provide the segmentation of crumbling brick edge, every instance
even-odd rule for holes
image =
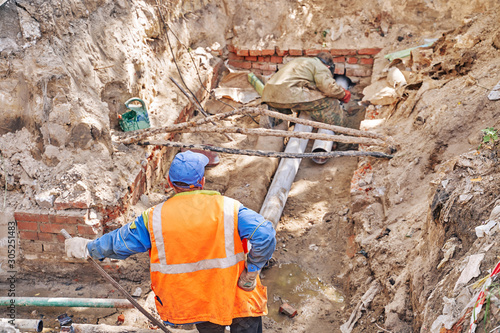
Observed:
[[[278,47],[267,49],[258,50],[246,49],[240,49],[231,45],[227,46],[228,53],[227,55],[228,65],[238,69],[247,69],[258,74],[269,75],[275,72],[282,67],[288,58],[304,56],[314,56],[322,52],[329,52],[333,57],[336,74],[345,74],[351,78],[366,78],[371,77],[374,60],[374,56],[380,52],[381,48],[345,49],[283,49]],[[213,55],[223,56],[223,50],[214,50]]]

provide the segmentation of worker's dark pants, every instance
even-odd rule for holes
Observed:
[[[230,326],[230,333],[262,333],[262,317],[245,317],[243,318],[235,318]],[[225,333],[225,326],[215,324],[208,322],[200,323],[195,325],[200,333]]]
[[[327,97],[315,101],[296,103],[283,103],[265,102],[271,107],[282,113],[289,114],[291,110],[298,112],[305,112],[310,114],[312,120],[338,126],[345,126],[345,122],[344,111],[337,99]]]

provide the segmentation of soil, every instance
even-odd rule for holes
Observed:
[[[500,78],[500,25],[497,17],[500,9],[495,1],[426,1],[340,2],[334,8],[330,1],[258,1],[242,2],[213,1],[173,2],[163,6],[171,31],[180,33],[172,46],[184,77],[197,92],[201,81],[210,76],[217,60],[212,52],[228,44],[249,48],[336,48],[340,49],[383,48],[375,60],[372,81],[385,83],[389,63],[383,55],[422,44],[429,38],[439,39],[431,46],[413,54],[411,60],[391,64],[401,69],[409,84],[397,89],[392,105],[357,105],[359,111],[350,117],[350,126],[356,128],[363,118],[381,120],[375,125],[365,120],[360,126],[392,137],[397,144],[391,160],[370,158],[333,158],[321,166],[305,158],[296,176],[277,229],[277,245],[272,266],[261,273],[264,284],[268,286],[269,315],[264,318],[265,332],[338,332],[356,311],[373,281],[381,286],[371,301],[363,305],[351,332],[465,332],[470,320],[469,303],[480,290],[471,286],[491,271],[498,262],[500,234],[498,226],[483,238],[476,237],[475,228],[494,218],[489,214],[500,205],[498,145],[483,142],[483,128],[499,128],[500,101],[489,101],[487,95]],[[44,197],[85,200],[91,205],[114,204],[139,168],[147,148],[114,145],[111,138],[118,132],[117,115],[124,111],[122,101],[137,95],[147,102],[153,128],[172,123],[188,101],[171,83],[168,76],[177,74],[166,39],[160,35],[161,25],[153,1],[102,1],[90,4],[84,1],[8,1],[0,7],[0,99],[3,104],[0,131],[1,170],[0,183],[5,190],[0,225],[3,229],[15,210],[41,210]],[[86,266],[78,264],[60,266],[54,261],[27,264],[17,281],[18,296],[46,296],[123,298],[113,287]],[[207,169],[207,189],[217,190],[259,212],[278,163],[278,159],[221,154],[219,165]],[[18,308],[19,318],[43,318],[49,331],[58,332],[57,316],[66,311],[75,322],[143,327],[151,326],[136,309],[35,308]],[[111,275],[131,292],[142,289],[138,300],[155,313],[149,282],[148,258],[145,253],[122,261],[105,262]],[[235,141],[229,141],[221,134],[183,134],[178,141],[244,149],[283,150],[284,142],[279,138],[230,134]],[[168,198],[173,193],[160,181],[116,222],[116,226],[131,220],[145,209]],[[487,320],[481,320],[477,332],[489,332],[500,324],[499,305],[493,296]],[[471,256],[484,253],[478,274],[464,284],[456,284]],[[208,99],[203,102],[206,111],[216,114],[241,105],[233,101]],[[259,119],[237,115],[220,122],[224,126],[259,127]],[[277,312],[283,302],[297,309],[298,315],[291,319]],[[242,78],[219,83],[226,87],[250,88]],[[360,88],[355,90],[353,105],[363,98]],[[367,170],[361,181],[351,183],[360,170]],[[182,44],[190,48],[200,74]],[[339,145],[338,150],[349,150],[357,147]],[[120,313],[126,315],[123,323],[116,322]],[[498,285],[492,284],[490,291],[498,293]]]

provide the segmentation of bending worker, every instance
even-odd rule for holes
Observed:
[[[262,96],[262,101],[282,113],[291,113],[290,109],[299,112],[308,112],[313,120],[333,125],[344,126],[344,114],[339,102],[348,103],[351,97],[351,93],[337,84],[333,77],[334,65],[331,53],[321,52],[315,57],[302,57],[294,59],[286,64],[276,73],[271,78],[265,85]]]
[[[158,313],[166,324],[195,324],[200,332],[218,332],[223,333],[226,325],[231,325],[231,332],[262,333],[262,315],[267,315],[267,289],[260,283],[259,272],[272,255],[276,245],[274,225],[257,213],[245,207],[236,200],[226,197],[215,191],[203,190],[205,182],[204,171],[209,159],[204,155],[187,151],[176,155],[169,169],[168,182],[176,193],[173,197],[162,203],[145,211],[134,221],[93,241],[77,237],[66,240],[66,252],[69,257],[85,258],[89,255],[96,259],[111,258],[124,259],[133,254],[150,250],[151,284]],[[243,238],[252,243],[245,261]]]

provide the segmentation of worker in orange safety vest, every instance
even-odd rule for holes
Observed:
[[[259,272],[272,255],[276,245],[275,232],[272,224],[257,213],[245,207],[240,203],[215,191],[203,190],[205,182],[204,171],[209,159],[201,154],[187,151],[176,155],[169,170],[168,181],[176,193],[172,198],[147,210],[132,222],[93,241],[78,237],[66,239],[66,252],[69,257],[85,258],[89,255],[96,259],[111,258],[124,259],[135,253],[149,251],[150,261],[151,287],[155,295],[156,307],[161,318],[167,325],[195,324],[200,333],[224,332],[226,326],[230,326],[232,333],[262,333],[262,316],[267,314],[267,289],[260,283]],[[251,243],[251,250],[245,255],[244,244],[245,239]]]

